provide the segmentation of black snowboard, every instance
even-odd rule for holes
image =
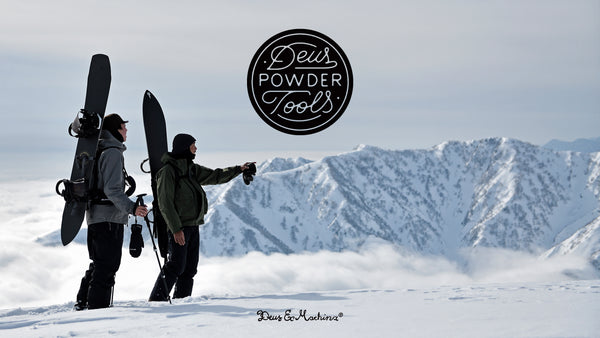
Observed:
[[[157,99],[151,92],[147,90],[144,95],[143,102],[143,116],[147,147],[148,151],[148,161],[150,165],[151,185],[153,195],[152,210],[154,218],[154,235],[158,240],[158,244],[161,256],[166,259],[168,251],[167,226],[161,213],[158,204],[157,186],[156,175],[163,165],[161,161],[162,155],[168,151],[168,147],[165,118],[161,107]]]
[[[88,78],[84,108],[78,115],[74,123],[83,121],[92,122],[93,125],[87,125],[87,130],[85,135],[77,135],[78,140],[71,173],[70,181],[83,181],[89,188],[98,144],[102,121],[107,103],[111,80],[111,72],[109,59],[107,55],[97,54],[92,57]],[[62,219],[61,232],[61,238],[63,245],[69,244],[75,237],[78,233],[84,219],[87,202],[74,200],[65,203]]]

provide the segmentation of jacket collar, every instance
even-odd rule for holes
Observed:
[[[125,151],[127,149],[125,145],[114,137],[110,132],[106,130],[102,130],[100,136],[99,144],[99,148],[105,149],[111,147],[119,148],[121,151]]]
[[[168,164],[173,166],[174,167],[178,170],[180,174],[185,174],[188,172],[190,164],[187,159],[183,158],[177,158],[172,155],[172,153],[168,152],[161,157],[161,162],[166,165]]]

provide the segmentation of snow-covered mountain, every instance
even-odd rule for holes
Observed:
[[[275,158],[260,164],[255,180],[247,187],[240,178],[224,185],[205,187],[211,207],[201,232],[201,251],[206,256],[238,256],[252,251],[289,253],[356,250],[369,240],[385,241],[418,253],[440,255],[454,260],[460,258],[462,249],[488,247],[524,251],[546,257],[573,253],[589,257],[591,262],[600,270],[600,153],[560,152],[512,139],[492,138],[466,142],[446,142],[427,150],[392,151],[370,146],[359,146],[354,151],[313,161],[301,158],[293,159]],[[58,230],[36,239],[46,246],[60,245]],[[85,226],[74,241],[85,245]]]
[[[371,238],[378,238],[421,253],[455,256],[461,248],[496,247],[550,255],[576,252],[588,255],[600,269],[600,154],[558,152],[512,139],[493,138],[467,142],[446,142],[428,150],[391,151],[369,146],[361,146],[350,152],[312,162],[304,159],[275,159],[261,164],[254,182],[247,187],[239,179],[226,185],[206,188],[212,205],[203,229],[201,250],[206,256],[243,254],[252,251],[292,253],[306,251],[355,249]]]

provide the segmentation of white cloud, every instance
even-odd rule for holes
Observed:
[[[284,255],[253,252],[241,257],[225,257],[201,258],[195,282],[193,296],[230,296],[356,289],[408,289],[480,283],[529,282],[545,282],[578,279],[598,278],[598,274],[582,256],[560,256],[544,259],[529,254],[497,249],[466,250],[456,261],[437,256],[425,256],[408,252],[378,240],[372,240],[357,252],[321,252]],[[0,288],[0,308],[11,308],[73,302],[81,279],[89,263],[86,246],[72,243],[65,247],[45,247],[34,240],[59,229],[63,202],[53,191],[53,182],[47,181],[0,182],[0,218],[4,220],[0,228]],[[150,241],[146,241],[142,255],[134,260],[124,248],[121,267],[117,275],[115,297],[117,301],[147,299],[159,271],[157,262]],[[125,229],[125,236],[129,236],[129,229]]]

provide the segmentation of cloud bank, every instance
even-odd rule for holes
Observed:
[[[589,265],[584,257],[572,256],[559,256],[543,259],[534,255],[506,250],[481,248],[463,251],[455,258],[419,255],[373,238],[357,252],[322,252],[284,255],[253,252],[240,257],[223,257],[201,258],[195,282],[193,297],[241,296],[318,291],[360,289],[415,289],[446,285],[468,285],[480,283],[539,282],[599,278],[597,271]],[[45,181],[0,182],[0,245],[0,308],[9,308],[67,303],[74,301],[80,280],[89,263],[86,246],[73,243],[65,247],[48,247],[38,243],[36,239],[56,230],[60,225],[63,202],[53,191],[53,182]],[[115,300],[147,300],[159,270],[150,241],[146,241],[142,254],[139,258],[133,259],[124,247],[121,268],[117,274]],[[129,236],[130,230],[126,227],[125,236]]]

